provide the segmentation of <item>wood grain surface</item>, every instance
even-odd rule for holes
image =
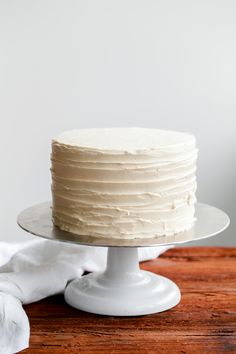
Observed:
[[[151,315],[135,317],[113,317],[90,314],[69,307],[64,301],[62,296],[56,296],[24,307],[30,319],[31,331],[30,348],[21,353],[55,354],[72,353],[134,353],[138,354],[167,353],[236,353],[236,248],[224,248],[192,247],[190,248],[177,248],[170,250],[155,260],[142,263],[141,268],[166,276],[176,282],[182,291],[182,299],[179,305],[169,311]]]

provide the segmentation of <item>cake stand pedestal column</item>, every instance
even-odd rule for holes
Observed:
[[[97,272],[86,275],[79,279],[73,280],[67,287],[65,291],[65,299],[68,304],[78,309],[85,311],[103,315],[126,316],[134,316],[155,313],[167,310],[178,304],[181,298],[180,291],[176,284],[166,278],[144,270],[140,270],[139,265],[137,248],[118,247],[109,247],[107,257],[107,266],[105,272]]]

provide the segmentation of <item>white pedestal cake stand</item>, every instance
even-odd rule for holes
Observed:
[[[191,230],[167,237],[128,240],[107,238],[107,239],[75,235],[71,233],[65,232],[54,226],[51,219],[51,202],[47,202],[30,207],[22,212],[18,218],[18,224],[25,230],[33,234],[50,240],[66,242],[92,246],[108,247],[107,264],[105,272],[91,273],[73,281],[68,285],[65,291],[65,299],[68,304],[78,309],[97,314],[119,316],[131,316],[142,315],[160,312],[170,309],[179,303],[181,297],[179,288],[174,282],[162,276],[144,270],[140,270],[138,258],[138,247],[164,246],[184,243],[202,239],[216,235],[226,229],[229,224],[229,217],[222,211],[214,207],[204,204],[197,203],[196,208],[196,216],[197,220],[194,227]]]

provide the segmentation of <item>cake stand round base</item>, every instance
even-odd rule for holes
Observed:
[[[79,279],[73,280],[67,287],[65,291],[65,299],[68,304],[78,309],[89,312],[103,315],[122,316],[134,316],[143,315],[165,311],[173,307],[179,303],[181,297],[179,289],[175,283],[166,278],[147,271],[140,270],[139,268],[137,248],[121,248],[108,247],[107,269],[102,273],[93,273],[86,275]]]

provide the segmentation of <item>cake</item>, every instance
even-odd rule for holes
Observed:
[[[192,228],[195,220],[196,165],[197,153],[195,139],[192,134],[173,131],[131,127],[129,128],[106,128],[73,130],[64,132],[52,140],[51,168],[52,182],[52,216],[54,225],[63,230],[79,235],[127,239],[160,237],[172,235]]]

